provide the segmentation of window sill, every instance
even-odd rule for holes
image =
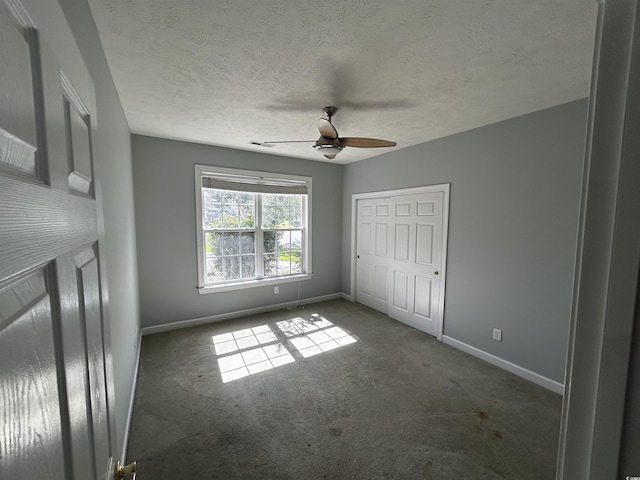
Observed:
[[[314,274],[301,274],[278,278],[270,279],[253,280],[249,281],[224,284],[204,287],[199,287],[197,292],[201,295],[251,288],[256,288],[269,286],[273,286],[281,284],[295,282],[305,280],[310,280]]]

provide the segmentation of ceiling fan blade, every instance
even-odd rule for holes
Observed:
[[[396,146],[396,142],[378,139],[358,137],[345,137],[339,139],[342,145],[350,147],[365,148],[390,147]]]
[[[324,118],[321,118],[318,123],[318,128],[322,137],[329,138],[333,139],[338,138],[338,132],[330,121]]]
[[[332,159],[336,158],[337,155],[335,154],[331,155],[323,155],[328,159]]]

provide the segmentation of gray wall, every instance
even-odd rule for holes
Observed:
[[[587,101],[581,100],[347,165],[344,174],[342,286],[344,292],[350,292],[350,249],[351,195],[355,193],[446,183],[451,184],[444,334],[557,382],[563,383],[566,357],[575,256],[582,169],[584,154]],[[492,341],[493,327],[503,329],[503,342]]]
[[[143,328],[263,307],[297,300],[299,285],[301,300],[340,292],[342,220],[342,167],[324,162],[316,162],[197,144],[133,135],[132,142],[139,271],[140,275],[140,308]],[[313,276],[311,280],[280,285],[280,293],[275,295],[271,286],[201,295],[197,291],[196,231],[194,164],[201,164],[244,169],[312,176],[312,220]]]
[[[94,138],[94,169],[99,210],[102,268],[107,272],[103,277],[109,289],[104,292],[106,319],[110,328],[114,374],[116,430],[114,449],[116,458],[123,452],[128,425],[128,418],[138,354],[139,320],[133,191],[129,129],[120,104],[88,4],[83,0],[59,0],[60,5],[95,85],[97,108],[97,127]],[[59,17],[59,12],[54,3],[33,0],[27,5],[47,37],[53,41],[57,50],[64,49],[70,40],[65,36],[64,19]],[[74,65],[64,65],[73,70]]]

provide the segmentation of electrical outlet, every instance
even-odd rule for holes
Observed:
[[[279,294],[279,286],[274,286],[274,294]]]
[[[493,330],[493,339],[497,341],[502,341],[502,330],[495,328]]]

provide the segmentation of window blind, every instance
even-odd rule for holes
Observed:
[[[278,178],[225,173],[207,173],[202,174],[202,187],[216,189],[249,192],[260,193],[283,194],[308,194],[308,186],[307,181],[284,178]]]

